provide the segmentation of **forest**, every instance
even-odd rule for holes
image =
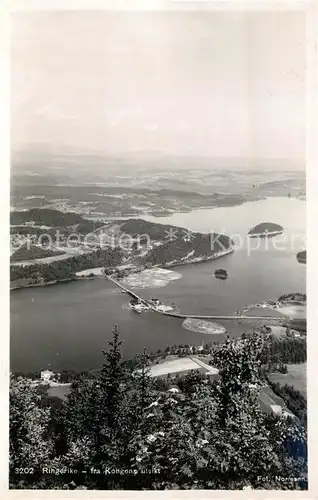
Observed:
[[[183,228],[167,225],[163,225],[145,221],[141,219],[131,219],[126,221],[116,221],[120,226],[120,231],[116,233],[116,237],[128,235],[132,238],[138,237],[138,245],[136,240],[131,246],[132,255],[129,249],[120,248],[118,239],[115,248],[99,248],[89,253],[72,257],[47,264],[38,263],[23,267],[11,266],[10,273],[10,281],[25,279],[35,280],[35,283],[40,277],[45,282],[60,280],[66,280],[74,278],[76,272],[95,267],[103,267],[108,268],[120,265],[124,255],[130,255],[133,264],[138,267],[151,267],[157,265],[164,267],[172,263],[181,263],[189,257],[203,260],[212,256],[216,253],[228,249],[233,243],[228,236],[214,233],[210,234],[190,233]],[[49,223],[68,223],[77,221],[76,227],[60,227],[63,236],[66,237],[75,232],[79,235],[83,236],[101,227],[102,222],[86,220],[76,214],[64,213],[52,210],[44,210],[34,209],[36,221]],[[23,247],[12,255],[12,261],[18,261],[28,257]],[[29,226],[22,229],[29,234],[39,235],[40,228]],[[139,251],[145,248],[148,252],[141,256]],[[30,219],[30,215],[24,215],[24,219]],[[52,229],[48,229],[49,234],[52,238]],[[156,241],[160,245],[153,245]],[[33,213],[30,209],[27,214]]]
[[[75,278],[75,273],[84,269],[103,266],[108,267],[119,265],[122,260],[122,253],[119,248],[109,249],[102,249],[100,248],[95,251],[90,253],[75,256],[67,259],[54,262],[47,264],[35,264],[27,266],[10,266],[10,277],[11,281],[19,279],[29,279],[37,282],[40,277],[46,282],[71,279]]]
[[[32,208],[26,211],[15,211],[11,212],[10,217],[10,221],[11,225],[15,225],[24,224],[27,222],[34,221],[38,225],[43,225],[51,227],[55,227],[68,226],[78,224],[82,222],[83,218],[79,214],[68,212],[61,212],[57,210],[49,209],[44,209]]]
[[[180,238],[170,241],[166,241],[163,245],[152,248],[144,258],[144,262],[149,265],[160,265],[163,267],[172,263],[182,263],[182,260],[199,258],[203,260],[213,256],[215,253],[227,250],[232,244],[231,239],[225,235],[207,234],[194,233],[189,240]]]
[[[26,260],[43,258],[60,255],[64,253],[63,251],[53,250],[46,248],[39,247],[34,245],[29,245],[25,244],[15,251],[11,258],[11,262],[18,262]]]
[[[268,382],[273,391],[284,400],[289,410],[295,415],[296,415],[303,426],[307,426],[307,402],[303,395],[293,387],[286,384],[282,386],[276,382],[268,380]]]
[[[286,302],[290,301],[299,302],[301,303],[306,302],[307,298],[306,294],[298,292],[293,292],[295,293],[290,293],[281,295],[277,300],[280,302]]]
[[[262,358],[262,363],[268,365],[270,369],[276,365],[282,363],[288,364],[289,363],[302,363],[306,362],[307,358],[307,351],[306,338],[285,337],[281,338],[277,338],[273,336],[270,336],[270,339],[265,349],[263,350],[261,358]]]
[[[77,233],[84,235],[97,229],[105,224],[105,222],[94,220],[89,220],[84,218],[79,214],[72,212],[63,212],[52,209],[47,209],[33,208],[26,211],[14,211],[10,213],[11,234],[19,233],[20,234],[40,236],[43,234],[43,229],[29,225],[24,225],[29,222],[33,222],[37,226],[45,226],[50,229],[45,229],[45,234],[49,234],[53,239],[57,229],[60,229],[63,233],[63,235],[67,236],[76,230]]]

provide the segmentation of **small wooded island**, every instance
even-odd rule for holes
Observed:
[[[228,278],[228,274],[226,270],[224,269],[216,269],[214,275],[215,273],[215,277],[219,279],[223,279],[223,280]]]
[[[301,251],[297,253],[297,256],[296,256],[299,263],[305,263],[306,265],[306,250],[302,251]]]
[[[251,237],[263,237],[274,236],[279,234],[283,234],[284,228],[278,224],[269,222],[264,222],[255,226],[249,230],[248,235]]]

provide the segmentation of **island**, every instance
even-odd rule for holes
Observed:
[[[134,297],[129,303],[129,308],[136,312],[140,314],[145,311],[151,311],[149,310],[156,311],[161,313],[172,312],[177,308],[175,306],[168,304],[163,304],[159,299],[151,298],[146,300],[138,299]]]
[[[223,280],[228,278],[228,274],[226,270],[224,269],[216,269],[214,274],[217,279],[221,279]]]
[[[296,256],[299,263],[303,263],[306,264],[306,250],[302,251],[301,251],[297,253],[297,256]]]
[[[275,236],[283,233],[284,229],[283,227],[278,224],[270,222],[262,222],[249,230],[248,235],[250,237],[266,237]]]

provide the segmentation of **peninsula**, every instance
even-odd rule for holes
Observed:
[[[204,234],[190,231],[180,227],[149,222],[142,219],[134,219],[110,221],[88,221],[77,214],[60,213],[40,209],[28,214],[24,211],[23,219],[30,224],[14,228],[14,238],[19,238],[19,242],[25,245],[30,236],[36,240],[48,230],[40,230],[39,223],[49,226],[51,242],[50,250],[59,254],[41,259],[38,252],[23,252],[28,260],[17,261],[14,252],[11,257],[11,287],[16,288],[28,286],[37,286],[62,281],[79,279],[80,271],[89,270],[90,277],[94,275],[93,268],[103,268],[111,274],[115,273],[118,279],[133,273],[155,267],[168,268],[189,263],[195,263],[215,259],[232,252],[235,244],[228,236],[221,234]],[[75,243],[69,247],[69,235]],[[32,242],[31,249],[36,245]],[[58,242],[55,235],[59,236]]]
[[[278,224],[270,222],[264,222],[257,225],[250,229],[248,233],[249,237],[267,237],[274,236],[279,234],[283,234],[284,228]]]

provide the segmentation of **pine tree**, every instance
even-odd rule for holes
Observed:
[[[101,372],[100,385],[102,402],[102,413],[101,417],[107,424],[110,429],[115,429],[119,422],[119,414],[121,399],[122,385],[125,379],[125,371],[121,364],[122,358],[120,347],[124,343],[120,339],[119,331],[117,325],[114,325],[112,340],[108,342],[109,348],[107,351],[103,349],[104,360]]]
[[[150,370],[149,366],[150,360],[149,354],[147,352],[146,348],[144,348],[143,353],[136,355],[136,369],[134,373],[134,388],[135,386],[137,404],[141,415],[143,414],[145,408],[150,404],[152,396],[152,381],[150,377]]]
[[[91,466],[101,467],[112,462],[114,466],[120,462],[122,437],[125,432],[126,423],[124,419],[124,394],[126,386],[126,371],[122,363],[122,359],[120,350],[122,343],[117,325],[113,329],[112,340],[108,341],[109,349],[102,351],[104,358],[100,376],[92,380],[82,376],[73,381],[67,402],[65,402],[59,421],[60,441],[60,451],[64,453],[64,459],[67,465],[84,469]]]
[[[97,390],[98,388],[96,407],[97,433],[95,462],[100,465],[112,463],[114,466],[120,462],[122,439],[126,427],[126,423],[123,417],[124,413],[124,395],[126,388],[126,369],[122,363],[121,346],[123,343],[120,339],[119,330],[116,324],[112,333],[112,340],[108,341],[109,346],[108,350],[102,350],[104,360],[101,371],[100,379],[97,383]]]

